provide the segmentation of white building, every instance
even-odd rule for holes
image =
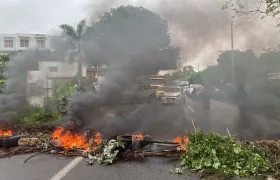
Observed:
[[[18,33],[16,34],[0,34],[0,54],[7,54],[15,51],[19,51],[38,48],[39,49],[51,50],[54,41],[60,37],[58,36],[51,36],[43,34],[24,34]]]
[[[74,77],[77,75],[78,69],[78,60],[74,61],[71,63],[68,61],[60,61],[56,60],[52,61],[51,60],[49,61],[39,61],[39,71],[42,71],[46,73],[48,77],[53,78]],[[82,65],[82,73],[83,77],[86,77],[86,66],[84,65]]]

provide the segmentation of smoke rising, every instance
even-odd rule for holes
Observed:
[[[202,68],[215,63],[218,56],[222,50],[227,50],[231,48],[231,37],[230,24],[233,14],[229,11],[222,11],[221,8],[224,2],[221,0],[204,0],[200,1],[184,0],[170,1],[172,0],[140,1],[121,1],[117,0],[111,1],[101,0],[99,1],[95,1],[90,4],[90,14],[91,20],[98,21],[99,15],[110,10],[121,5],[129,4],[138,6],[142,6],[154,12],[159,14],[162,18],[167,20],[169,25],[169,31],[171,38],[171,42],[181,49],[181,57],[183,62],[181,65],[194,62],[199,63]],[[274,26],[274,21],[269,18],[262,20],[243,19],[236,17],[233,20],[233,33],[234,49],[244,50],[248,49],[252,49],[258,52],[264,47],[274,47],[279,44],[278,31]],[[267,130],[263,130],[265,135],[266,131],[269,134]],[[254,131],[252,134],[256,135]]]
[[[4,75],[7,80],[6,86],[3,90],[5,94],[0,94],[0,125],[10,123],[14,123],[20,121],[19,117],[20,113],[26,106],[26,93],[27,83],[26,79],[28,70],[37,70],[38,66],[37,59],[33,51],[27,51],[29,52],[20,53],[10,56],[10,60],[7,64],[6,70],[4,71]]]
[[[181,57],[184,62],[192,64],[194,62],[199,63],[202,68],[215,63],[220,50],[227,50],[231,48],[230,27],[231,18],[233,14],[229,11],[222,11],[221,8],[224,3],[224,0],[203,0],[199,1],[189,0],[179,0],[175,1],[169,0],[158,0],[152,1],[134,0],[128,0],[124,1],[116,0],[112,1],[108,0],[98,0],[90,3],[90,16],[92,20],[97,19],[99,14],[107,11],[112,7],[116,7],[125,4],[130,4],[144,7],[156,13],[159,13],[162,18],[168,20],[169,24],[170,34],[172,42],[181,49]],[[264,47],[274,47],[279,43],[278,30],[274,27],[275,22],[270,18],[260,20],[246,19],[236,17],[234,20],[234,48],[242,50],[249,49],[253,49],[257,51]],[[256,2],[250,2],[249,7],[254,6]],[[248,5],[248,1],[244,0],[244,3]],[[268,37],[267,34],[271,34]]]

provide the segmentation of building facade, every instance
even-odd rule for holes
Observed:
[[[53,43],[58,39],[59,39],[59,36],[51,36],[43,34],[24,34],[18,33],[16,34],[0,34],[0,55],[7,54],[17,51],[21,51],[31,49],[33,49],[52,50]]]
[[[78,71],[78,62],[77,60],[70,63],[69,61],[60,61],[54,60],[56,61],[49,60],[51,61],[39,61],[39,71],[45,72],[48,77],[53,78],[59,78],[70,77],[74,77],[77,75]],[[86,77],[86,66],[84,63],[82,66],[82,76],[85,77]]]

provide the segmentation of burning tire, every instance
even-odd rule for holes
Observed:
[[[67,106],[63,103],[61,103],[57,105],[57,110],[61,113],[66,113],[67,111]]]

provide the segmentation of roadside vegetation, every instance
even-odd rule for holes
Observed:
[[[48,110],[47,108],[35,106],[30,106],[30,107],[26,113],[24,114],[23,119],[24,124],[44,124],[50,122],[52,122],[58,120],[61,116],[62,115],[58,112],[53,110]]]
[[[233,68],[231,61],[231,51],[225,51],[220,54],[216,60],[217,64],[208,67],[201,71],[195,70],[193,66],[187,65],[180,71],[175,72],[171,76],[173,79],[186,80],[190,82],[190,84],[201,84],[212,88],[211,97],[214,99],[234,105],[236,104],[236,95],[237,91],[236,86],[239,84],[243,84],[246,90],[248,97],[247,107],[249,111],[263,115],[273,119],[280,119],[280,81],[279,77],[280,71],[280,49],[265,49],[258,55],[251,50],[242,51],[234,50],[235,64]],[[234,83],[232,83],[232,70],[234,70]],[[214,90],[218,88],[218,91]]]
[[[192,132],[187,134],[189,141],[186,145],[187,151],[182,157],[181,165],[183,169],[192,170],[201,174],[205,178],[211,178],[215,177],[219,179],[230,179],[233,177],[253,177],[263,179],[269,176],[279,177],[279,171],[278,173],[279,163],[277,162],[279,159],[279,153],[277,153],[276,147],[279,146],[279,142],[272,141],[250,142],[243,142],[233,137],[228,137],[213,133],[206,133],[202,131],[198,131],[196,132]]]

